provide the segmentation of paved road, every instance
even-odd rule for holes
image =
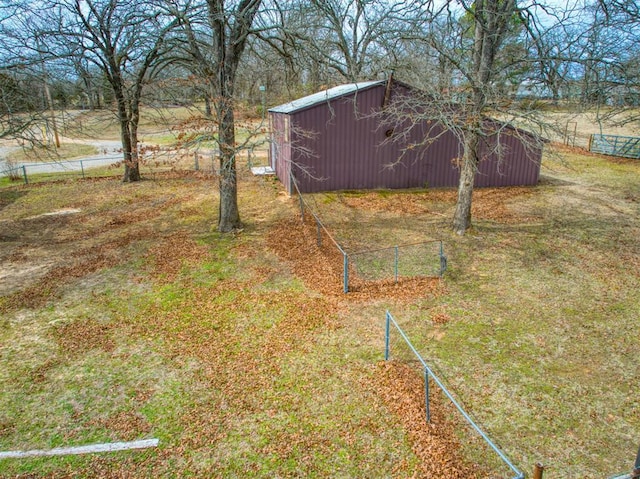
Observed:
[[[99,153],[85,157],[68,160],[35,163],[31,162],[18,163],[12,166],[12,168],[22,169],[24,167],[28,174],[43,173],[49,173],[69,171],[80,171],[84,168],[89,168],[111,164],[122,159],[121,144],[119,141],[110,141],[103,140],[94,142],[85,142],[93,145],[98,149]],[[4,159],[6,155],[21,147],[4,145],[0,147],[0,176],[6,176],[8,168],[6,161]]]

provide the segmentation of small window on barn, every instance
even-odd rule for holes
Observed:
[[[284,138],[284,142],[289,144],[290,140],[290,117],[285,115],[284,120],[284,128],[283,126],[284,132],[283,131]]]

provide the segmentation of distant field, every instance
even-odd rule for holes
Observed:
[[[148,144],[158,144],[164,146],[168,146],[177,142],[185,134],[192,132],[197,127],[207,129],[206,123],[202,122],[203,112],[197,105],[192,107],[152,108],[143,106],[139,128],[139,138],[141,142]],[[106,111],[82,111],[68,113],[69,119],[66,123],[65,135],[73,138],[105,140],[120,140],[120,134],[119,125],[113,113]],[[243,141],[247,135],[247,130],[257,128],[260,122],[260,118],[245,120],[240,119],[237,128],[238,141]]]
[[[629,124],[621,125],[616,123],[621,120],[621,114],[609,120],[605,120],[599,121],[595,112],[586,112],[588,113],[575,114],[563,113],[548,114],[553,120],[558,122],[563,128],[566,133],[566,140],[569,145],[576,146],[587,147],[590,135],[595,134],[604,134],[635,137],[640,136],[640,125],[637,121]],[[550,138],[560,141],[564,138],[559,136]]]
[[[551,141],[563,143],[568,145],[586,148],[591,134],[604,134],[636,137],[640,136],[640,123],[637,121],[627,122],[623,120],[630,118],[630,113],[612,115],[605,109],[598,111],[594,110],[578,112],[559,109],[550,109],[530,113],[537,120],[531,122],[521,121],[517,122],[522,128],[537,132]]]

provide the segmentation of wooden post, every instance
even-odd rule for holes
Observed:
[[[533,479],[542,479],[543,475],[544,467],[541,463],[537,463],[534,467],[534,470]]]

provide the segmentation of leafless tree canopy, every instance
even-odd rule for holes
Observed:
[[[499,119],[502,125],[523,127],[543,137],[562,127],[550,123],[544,109],[591,109],[601,121],[638,124],[640,100],[640,11],[635,0],[577,0],[563,5],[542,0],[459,0],[406,2],[397,0],[152,0],[129,2],[121,0],[43,0],[38,2],[0,1],[0,138],[28,138],[45,123],[55,131],[54,111],[63,108],[112,109],[121,127],[126,181],[139,179],[137,136],[142,101],[162,103],[169,96],[187,104],[204,101],[209,139],[219,143],[221,204],[219,230],[226,231],[240,226],[235,177],[235,158],[239,148],[251,146],[236,144],[234,111],[239,104],[263,107],[266,87],[267,104],[280,103],[340,83],[394,76],[425,91],[421,100],[392,107],[398,125],[410,125],[427,117],[457,134],[465,146],[460,159],[461,180],[454,229],[461,234],[471,225],[470,211],[478,147],[486,137],[501,133],[497,122],[487,123],[486,118]]]

